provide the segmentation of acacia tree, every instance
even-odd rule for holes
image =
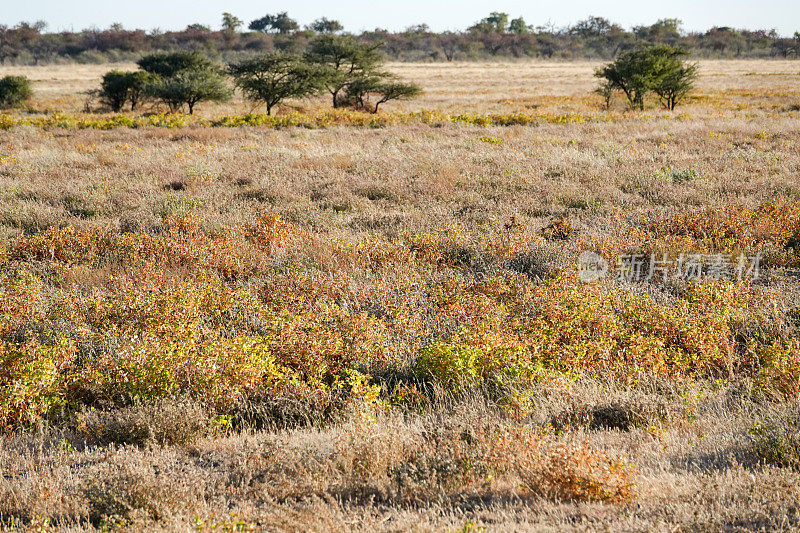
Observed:
[[[453,61],[461,43],[461,39],[460,35],[446,31],[436,36],[436,41],[440,48],[445,58],[448,62]]]
[[[647,48],[639,48],[622,54],[613,62],[597,70],[594,76],[606,79],[609,86],[622,91],[628,100],[631,108],[644,109],[644,97],[651,90],[653,65],[654,57]]]
[[[325,89],[327,69],[319,65],[306,62],[299,57],[276,52],[259,56],[229,65],[228,71],[234,79],[236,85],[249,100],[265,104],[269,116],[273,107],[288,98],[301,98],[317,94]]]
[[[234,39],[238,30],[243,24],[242,20],[227,11],[222,14],[222,34],[226,43],[230,44]]]
[[[636,109],[644,109],[644,97],[651,92],[656,92],[665,108],[672,109],[690,91],[697,76],[697,65],[683,63],[682,56],[686,55],[683,50],[666,45],[642,47],[623,53],[613,62],[597,70],[595,76],[606,79],[603,91],[621,90],[628,99],[630,107]]]
[[[207,68],[213,66],[212,62],[197,51],[177,51],[173,52],[158,52],[144,56],[137,63],[140,68],[145,71],[157,76],[167,78],[176,75],[179,71]]]
[[[231,91],[227,86],[223,75],[219,68],[208,59],[197,52],[156,53],[143,57],[138,63],[141,68],[152,75],[152,80],[145,86],[145,93],[164,102],[172,112],[180,110],[183,105],[188,106],[188,110],[191,115],[196,104],[203,101],[226,101],[230,96]]]
[[[336,20],[333,20],[323,17],[311,23],[308,27],[310,30],[320,34],[333,34],[341,32],[344,28],[340,22]]]
[[[510,21],[508,29],[510,33],[519,34],[526,34],[531,33],[530,28],[525,22],[521,16]]]
[[[200,70],[189,70],[181,71],[174,76],[158,80],[148,86],[148,95],[159,99],[168,105],[170,111],[175,112],[179,111],[183,105],[187,105],[189,114],[192,114],[197,103],[204,101],[222,102],[228,100],[230,96],[230,89],[224,84],[224,79],[218,69],[204,69]]]
[[[653,53],[657,55],[656,70],[653,75],[652,91],[658,96],[661,103],[665,109],[674,110],[676,106],[693,88],[698,75],[698,65],[694,63],[685,63],[681,58],[687,54],[684,50],[667,46],[662,46],[654,48]]]
[[[633,28],[633,33],[641,39],[644,39],[651,43],[670,44],[675,44],[681,39],[681,30],[682,20],[673,18],[659,19],[656,23],[649,26],[638,26]]]
[[[251,21],[248,27],[251,30],[265,32],[275,32],[283,34],[290,33],[297,30],[299,26],[296,20],[290,18],[286,12],[282,12],[275,15],[265,15],[264,17]]]
[[[489,16],[479,21],[469,28],[468,31],[482,33],[504,33],[507,31],[509,22],[509,17],[507,13],[499,12],[492,12]]]
[[[350,35],[321,35],[310,43],[309,49],[305,56],[307,61],[324,66],[327,72],[324,77],[327,90],[331,94],[333,107],[337,108],[341,106],[340,96],[347,87],[357,79],[373,74],[380,63],[381,58],[380,49],[383,43],[371,44],[363,43]]]
[[[377,113],[380,105],[391,100],[400,100],[413,98],[421,94],[422,90],[417,84],[400,82],[394,76],[384,73],[363,76],[355,80],[346,88],[345,99],[355,107]],[[371,102],[371,98],[375,99],[374,105]]]
[[[233,34],[237,32],[239,27],[241,27],[243,24],[242,20],[228,12],[224,12],[222,15],[222,30],[226,33]]]

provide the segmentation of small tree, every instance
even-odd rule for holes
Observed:
[[[222,29],[224,33],[229,34],[235,34],[238,30],[243,24],[242,20],[228,12],[224,12],[222,15]]]
[[[660,56],[657,65],[657,70],[654,74],[652,90],[658,96],[663,108],[670,110],[674,110],[676,106],[693,88],[698,75],[698,64],[685,63],[681,58],[687,54],[682,50],[668,47],[659,47],[655,52]]]
[[[459,35],[451,32],[446,32],[436,35],[436,40],[444,56],[447,61],[453,61],[461,45],[461,40]]]
[[[358,110],[366,110],[369,108],[368,101],[369,95],[377,90],[382,80],[382,74],[376,73],[370,73],[361,75],[350,82],[344,90],[340,103],[341,105],[345,105]]]
[[[130,110],[135,111],[140,101],[145,98],[146,91],[148,84],[153,81],[153,76],[145,71],[138,71],[130,74],[128,88],[128,99],[130,103]]]
[[[210,27],[206,25],[198,23],[193,23],[188,25],[184,31],[190,33],[211,33],[212,31]]]
[[[656,92],[665,108],[672,109],[690,91],[697,76],[697,65],[686,65],[681,58],[686,54],[683,50],[666,45],[642,47],[623,53],[613,62],[596,71],[595,76],[607,80],[601,90],[607,92],[613,89],[620,90],[625,94],[631,107],[635,109],[644,109],[644,97],[651,92]]]
[[[237,87],[241,89],[247,99],[265,104],[269,116],[273,107],[288,98],[301,98],[320,93],[324,90],[327,71],[324,67],[306,62],[296,56],[292,56],[281,53],[271,53],[229,65],[228,71],[234,79]]]
[[[633,31],[636,36],[651,43],[656,43],[665,44],[676,43],[680,38],[682,22],[680,19],[671,18],[657,20],[658,21],[650,26],[642,26],[634,27]]]
[[[510,21],[509,26],[509,32],[516,34],[526,34],[530,33],[530,29],[522,17],[514,19]]]
[[[188,106],[188,110],[191,115],[196,104],[202,101],[226,101],[231,93],[219,68],[208,59],[197,52],[180,52],[158,53],[143,57],[138,63],[143,70],[153,75],[152,81],[148,82],[145,88],[145,94],[165,102],[173,112],[178,111],[184,104]]]
[[[231,91],[226,85],[224,78],[217,68],[206,68],[195,70],[185,70],[167,78],[161,78],[152,83],[148,84],[146,93],[150,96],[159,99],[169,106],[170,111],[175,112],[179,111],[183,105],[187,105],[189,114],[193,114],[194,108],[197,103],[204,101],[222,102],[229,100]]]
[[[286,12],[283,12],[276,15],[266,15],[262,18],[253,20],[248,26],[250,30],[265,32],[275,32],[283,34],[289,33],[295,31],[299,28],[298,22],[290,18]]]
[[[470,31],[480,33],[504,33],[507,31],[509,22],[509,17],[507,13],[499,12],[492,12],[489,16],[479,21],[467,30]]]
[[[391,100],[404,100],[414,98],[418,96],[422,93],[422,89],[418,85],[411,83],[407,83],[396,81],[388,81],[380,84],[376,91],[377,99],[375,103],[375,107],[373,113],[377,113],[380,105]]]
[[[325,80],[326,87],[331,95],[334,108],[340,107],[339,97],[348,86],[356,80],[372,73],[380,63],[381,58],[380,49],[383,43],[373,44],[366,44],[349,35],[321,35],[312,41],[305,57],[310,62],[322,65],[327,69]]]
[[[227,11],[222,14],[222,35],[225,42],[229,47],[237,35],[238,30],[243,24],[242,20]]]
[[[30,82],[28,78],[24,76],[7,76],[0,79],[0,107],[7,108],[17,107],[33,95]]]
[[[597,70],[595,76],[606,79],[609,86],[622,91],[628,99],[631,108],[644,109],[644,97],[652,89],[653,57],[649,49],[642,48],[621,54],[615,61]]]
[[[331,20],[324,17],[313,21],[307,28],[319,34],[333,34],[341,32],[344,28],[340,22],[336,20]]]
[[[599,95],[603,98],[603,107],[606,111],[610,109],[612,100],[614,95],[615,89],[614,85],[610,81],[605,81],[598,87],[593,91]]]
[[[391,75],[383,73],[378,73],[370,75],[363,76],[355,80],[346,88],[345,99],[351,106],[377,113],[380,105],[391,100],[409,99],[418,96],[423,91],[418,85],[411,83],[404,83],[397,80]],[[371,102],[371,98],[375,99],[374,107]]]
[[[101,99],[102,103],[109,106],[113,112],[118,112],[121,110],[128,98],[128,73],[123,72],[116,70],[112,70],[103,75],[100,92]]]
[[[135,110],[143,95],[147,85],[152,79],[153,76],[144,71],[130,72],[122,72],[117,70],[113,70],[103,75],[100,92],[101,101],[115,112],[119,112],[128,101],[131,105],[131,112]]]

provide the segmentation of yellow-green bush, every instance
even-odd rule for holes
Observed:
[[[243,127],[254,126],[274,128],[296,127],[317,128],[336,126],[363,127],[383,127],[396,124],[419,123],[434,126],[445,124],[467,125],[483,127],[490,126],[534,125],[543,123],[558,124],[580,124],[591,121],[608,121],[620,119],[608,114],[600,115],[571,113],[559,114],[548,113],[540,114],[517,113],[503,114],[487,114],[464,113],[454,115],[430,110],[408,113],[382,113],[378,114],[339,109],[310,114],[294,112],[278,115],[252,114],[230,115],[207,119],[180,113],[162,113],[143,116],[133,116],[118,114],[99,117],[92,115],[69,115],[61,113],[36,117],[0,115],[0,129],[10,129],[16,126],[31,126],[44,129],[101,129],[155,127],[175,129],[188,126],[203,127]]]
[[[441,343],[428,346],[420,352],[417,364],[419,372],[424,376],[432,377],[447,387],[453,389],[474,384],[482,379],[479,370],[479,365],[486,355],[479,348],[461,344],[448,344]]]
[[[42,281],[25,270],[15,275],[0,273],[0,300],[2,304],[0,308],[0,334],[7,332],[15,327],[35,319],[40,313],[39,307],[42,302]]]
[[[279,387],[291,378],[291,373],[275,363],[263,342],[256,338],[241,338],[212,340],[187,337],[167,337],[150,335],[145,338],[136,339],[117,353],[98,358],[76,375],[73,386],[90,390],[101,397],[111,399],[121,394],[135,398],[186,395],[197,399],[207,405],[222,409],[238,401],[246,395]]]
[[[496,368],[516,369],[531,377],[541,370],[567,375],[604,374],[630,383],[645,375],[692,377],[730,376],[735,369],[749,367],[749,357],[741,352],[735,329],[756,297],[747,284],[705,281],[690,285],[685,295],[669,304],[657,302],[649,295],[637,295],[621,288],[580,283],[572,274],[563,274],[539,285],[529,285],[518,280],[511,283],[501,277],[466,288],[448,287],[439,306],[448,313],[458,313],[471,322],[453,343],[434,344],[422,350],[418,364],[426,372],[444,383],[472,382],[484,379]]]
[[[71,342],[62,341],[54,346],[45,346],[30,344],[17,347],[4,343],[0,347],[0,429],[7,430],[19,425],[35,422],[63,405],[66,400],[66,388],[70,385],[66,373],[74,359],[75,347]]]

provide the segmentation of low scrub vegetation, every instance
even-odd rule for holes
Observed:
[[[800,527],[797,412],[800,389],[800,291],[800,193],[796,178],[800,132],[795,118],[764,107],[701,116],[558,110],[564,101],[526,112],[373,112],[377,93],[364,93],[369,107],[206,117],[179,113],[131,115],[0,115],[0,183],[0,527],[11,529],[136,530],[330,530],[621,529],[772,530]],[[126,110],[153,79],[167,80],[199,58],[192,54],[149,57],[140,81],[119,72],[107,78]],[[256,92],[277,80],[263,74],[278,64],[300,87],[323,62],[276,53],[238,64]],[[343,106],[358,90],[351,78],[335,95]],[[315,87],[332,107],[334,84]],[[269,19],[263,27],[277,36],[284,19]],[[587,251],[597,276],[584,277]],[[651,275],[626,276],[626,264]],[[505,24],[495,16],[482,29]]]
[[[0,131],[20,126],[31,126],[43,129],[86,129],[109,130],[119,128],[141,128],[152,127],[173,129],[188,127],[238,127],[249,126],[273,128],[301,127],[306,128],[322,128],[341,126],[377,128],[401,124],[420,124],[438,127],[447,124],[484,126],[502,126],[552,124],[579,124],[593,122],[612,122],[626,119],[622,117],[570,113],[562,114],[541,113],[481,114],[468,113],[451,114],[434,111],[378,114],[340,109],[317,113],[286,113],[278,116],[263,114],[225,115],[214,118],[200,118],[180,113],[159,113],[146,116],[131,116],[123,114],[105,117],[86,115],[71,115],[58,113],[42,117],[32,117],[0,115]],[[496,143],[482,138],[482,142]]]
[[[746,334],[740,325],[762,320],[754,311],[768,295],[751,285],[709,281],[690,284],[669,304],[609,286],[586,286],[567,270],[539,282],[503,270],[479,282],[463,278],[410,280],[403,290],[423,294],[430,307],[423,311],[409,302],[396,302],[377,316],[341,303],[341,288],[297,271],[276,272],[273,258],[310,245],[335,257],[348,258],[360,269],[408,272],[466,267],[477,259],[453,253],[454,242],[421,234],[397,240],[372,239],[346,244],[311,236],[274,217],[243,228],[221,228],[211,234],[200,229],[196,218],[176,215],[167,219],[161,234],[117,233],[100,227],[52,229],[8,242],[6,265],[46,261],[56,270],[53,282],[18,267],[6,272],[0,282],[7,305],[1,319],[5,340],[1,412],[3,425],[10,430],[84,405],[123,406],[129,402],[184,395],[225,416],[235,404],[257,397],[282,396],[344,394],[356,401],[377,402],[381,389],[370,387],[368,375],[378,372],[399,386],[417,388],[428,382],[451,392],[480,387],[498,392],[497,400],[515,407],[522,394],[544,380],[606,377],[628,385],[653,378],[705,380],[750,375],[765,392],[789,399],[800,393],[794,371],[800,361],[800,347],[790,333]],[[486,241],[479,245],[483,260],[500,264],[533,237],[507,242]],[[113,276],[101,291],[89,296],[63,279],[98,269]],[[454,325],[451,334],[418,324],[425,314]],[[390,288],[378,285],[376,297]],[[400,380],[409,371],[417,377]],[[401,354],[417,354],[411,361]]]

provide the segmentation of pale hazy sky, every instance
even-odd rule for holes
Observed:
[[[216,0],[0,0],[0,24],[13,25],[22,20],[46,20],[50,31],[75,30],[91,27],[104,28],[117,21],[127,28],[162,29],[181,29],[191,23],[201,23],[217,28],[223,11],[229,11],[246,22],[269,13],[286,11],[303,25],[323,16],[341,21],[348,31],[381,28],[398,31],[415,24],[426,23],[434,30],[462,30],[491,11],[505,11],[513,17],[523,16],[528,24],[565,26],[592,15],[605,17],[628,28],[634,25],[650,24],[661,18],[680,18],[686,30],[705,30],[717,25],[753,29],[777,29],[780,34],[790,36],[800,29],[800,0],[675,0],[664,2],[649,0],[622,0],[603,2],[588,0],[542,0],[538,1],[496,0],[490,2],[471,0],[403,0],[391,1],[369,0],[296,0],[290,1]]]

